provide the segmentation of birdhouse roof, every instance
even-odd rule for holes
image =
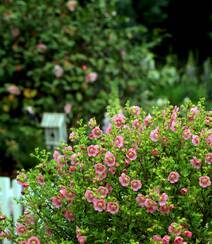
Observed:
[[[41,123],[41,127],[46,128],[50,128],[61,127],[61,126],[65,121],[65,114],[61,113],[44,113],[42,119]]]

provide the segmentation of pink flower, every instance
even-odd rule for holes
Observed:
[[[127,153],[126,156],[130,161],[131,159],[131,161],[136,159],[137,158],[137,154],[136,149],[132,148],[130,148]]]
[[[16,95],[20,95],[21,91],[20,91],[19,87],[18,87],[15,85],[10,85],[7,87],[7,91],[11,94]]]
[[[136,201],[140,207],[144,207],[145,205],[146,197],[144,195],[140,194],[138,194],[136,198]]]
[[[69,221],[73,221],[74,220],[74,216],[73,213],[67,210],[66,209],[63,213],[63,216]]]
[[[94,129],[93,127],[91,134],[92,132],[93,138],[98,138],[102,135],[102,131],[99,127],[95,127]]]
[[[111,125],[107,126],[107,128],[105,130],[105,134],[109,134],[111,132],[112,128],[112,126]]]
[[[73,0],[69,0],[66,5],[69,11],[73,12],[76,8],[77,4],[77,1]]]
[[[115,139],[115,143],[116,147],[121,148],[122,148],[124,144],[124,140],[123,136],[117,136]]]
[[[181,188],[180,191],[181,195],[186,195],[188,193],[188,189],[186,188]]]
[[[200,143],[200,139],[199,136],[195,135],[193,135],[192,138],[192,143],[195,147],[196,146]]]
[[[96,72],[92,72],[86,75],[86,81],[90,83],[91,83],[95,82],[98,78],[98,74]]]
[[[161,205],[163,206],[160,206],[159,210],[161,214],[169,214],[171,209],[173,208],[170,208],[170,207],[166,205]]]
[[[206,163],[211,164],[212,162],[212,152],[211,152],[205,155],[205,161]]]
[[[115,166],[116,161],[115,163],[115,157],[112,153],[108,151],[108,153],[107,151],[105,155],[104,162],[110,167]]]
[[[162,239],[163,244],[169,244],[171,238],[169,237],[171,236],[165,235]]]
[[[122,114],[117,114],[119,115],[115,115],[113,118],[113,122],[114,120],[115,125],[117,128],[121,128],[123,125],[125,121],[125,116]]]
[[[191,138],[192,134],[189,128],[185,128],[183,131],[183,134],[182,135],[185,140],[189,140],[187,139]]]
[[[102,174],[96,174],[96,177],[98,181],[102,181],[103,180],[107,177],[107,173],[105,172]]]
[[[173,222],[170,226],[169,224],[168,230],[169,232],[174,234],[175,235],[180,235],[181,233],[181,229],[179,225],[177,223]]]
[[[27,244],[27,241],[21,240],[23,241],[19,241],[18,244]]]
[[[144,121],[144,125],[147,127],[148,127],[152,120],[152,116],[149,114],[145,117]]]
[[[18,223],[17,222],[16,229],[17,236],[18,234],[19,236],[24,234],[26,231],[27,230],[25,225]]]
[[[96,174],[101,174],[99,175],[106,173],[106,166],[100,163],[98,163],[94,165],[95,170]]]
[[[72,108],[72,104],[70,103],[66,103],[64,107],[64,110],[66,114],[69,114],[71,112]]]
[[[152,239],[155,241],[162,241],[162,240],[161,236],[157,235],[153,235]]]
[[[154,142],[157,142],[159,138],[159,127],[157,127],[157,128],[152,131],[151,131],[150,135],[150,139]]]
[[[205,139],[206,143],[211,147],[212,147],[212,133],[210,133]]]
[[[170,123],[169,127],[170,127],[171,130],[175,132],[176,130],[175,125],[176,127],[177,112],[178,114],[179,108],[180,107],[175,106],[172,112]]]
[[[131,189],[134,191],[138,191],[142,186],[142,184],[140,180],[132,180],[131,183]]]
[[[152,213],[156,211],[158,209],[157,204],[156,202],[152,200],[147,198],[145,201],[145,206],[148,213]]]
[[[119,181],[122,186],[127,187],[129,185],[130,181],[130,177],[128,176],[124,173],[123,172],[119,178]]]
[[[85,236],[80,235],[77,237],[79,244],[85,244],[86,242],[87,237]]]
[[[45,183],[44,176],[42,175],[38,175],[36,179],[38,184],[40,185],[44,185]]]
[[[111,185],[107,183],[106,182],[106,186],[110,194],[110,191],[111,193],[113,189]]]
[[[137,119],[135,119],[132,123],[132,125],[136,128],[142,127],[141,126],[141,124],[139,120]]]
[[[46,45],[42,43],[38,43],[36,47],[39,52],[41,53],[45,53],[47,50],[47,46]]]
[[[189,238],[193,237],[192,236],[192,232],[187,230],[185,232],[184,230],[184,235]]]
[[[165,205],[167,200],[168,200],[168,195],[166,193],[162,193],[162,195],[160,197],[159,204],[160,206],[164,206]]]
[[[96,157],[98,155],[99,151],[99,146],[97,145],[90,145],[90,147],[89,145],[87,149],[88,155],[89,156]]]
[[[199,179],[199,184],[202,188],[206,188],[211,185],[211,181],[209,177],[207,176],[201,176]]]
[[[179,173],[178,172],[174,172],[174,171],[170,173],[168,177],[168,181],[172,184],[174,184],[178,182],[180,177]]]
[[[140,107],[138,106],[132,106],[130,109],[133,114],[138,115],[140,114]]]
[[[55,196],[51,198],[52,204],[53,204],[55,208],[60,208],[62,206],[62,202],[60,198],[56,196]]]
[[[112,214],[114,214],[118,213],[119,209],[119,205],[118,202],[108,202],[107,205],[106,211]]]
[[[93,191],[89,190],[86,190],[85,195],[86,200],[89,202],[93,202],[94,198],[94,194]]]
[[[201,168],[201,160],[195,157],[193,157],[190,161],[190,162],[194,168],[199,169]]]
[[[40,241],[38,237],[34,236],[30,237],[27,241],[27,244],[40,244]]]
[[[108,171],[110,174],[115,174],[116,170],[116,168],[114,167],[110,167]]]
[[[56,77],[57,78],[61,78],[63,76],[64,72],[63,68],[59,65],[55,65],[53,71],[53,72]]]
[[[94,198],[93,203],[94,209],[99,212],[101,212],[106,209],[106,203],[104,199],[98,199]]]
[[[68,193],[66,188],[65,187],[61,187],[59,191],[60,192],[60,196],[63,198],[65,198],[67,196],[67,192]]]
[[[105,198],[108,194],[109,193],[108,188],[101,186],[97,189],[97,194],[100,194],[101,197]]]
[[[184,244],[184,239],[182,237],[178,236],[174,239],[174,244]]]

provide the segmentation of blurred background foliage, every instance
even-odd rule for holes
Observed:
[[[73,126],[79,118],[97,117],[98,121],[102,121],[109,100],[112,87],[117,86],[122,104],[129,100],[135,104],[141,105],[147,110],[154,104],[162,106],[169,101],[174,104],[179,104],[185,99],[190,99],[195,102],[201,97],[205,97],[208,108],[212,105],[212,95],[211,42],[212,32],[211,27],[212,19],[210,1],[206,1],[204,6],[200,7],[204,17],[196,19],[196,10],[190,8],[192,1],[154,0],[82,0],[76,1],[54,0],[2,0],[0,4],[0,136],[0,174],[15,174],[16,169],[22,167],[29,168],[34,164],[29,155],[35,146],[43,146],[44,137],[39,125],[43,111],[66,112],[68,124]]]

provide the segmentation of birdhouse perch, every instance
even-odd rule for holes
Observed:
[[[44,128],[45,134],[45,141],[47,146],[51,148],[53,148],[61,143],[67,142],[67,135],[65,119],[65,114],[61,113],[44,113],[42,119],[41,123],[41,127]]]

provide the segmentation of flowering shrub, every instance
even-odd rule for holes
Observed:
[[[81,122],[78,129],[72,129],[70,136],[71,145],[65,145],[53,152],[53,159],[48,152],[36,150],[35,156],[41,163],[27,173],[22,170],[17,179],[23,187],[23,197],[21,201],[25,207],[25,212],[17,224],[15,232],[9,224],[10,219],[0,218],[1,236],[14,239],[19,243],[44,243],[163,243],[209,243],[211,224],[211,181],[210,168],[212,160],[212,133],[211,128],[212,112],[206,112],[200,103],[196,107],[189,103],[177,107],[170,106],[162,110],[156,108],[148,115],[138,106],[128,106],[118,114],[111,114],[111,124],[104,134],[92,118],[86,125]]]

